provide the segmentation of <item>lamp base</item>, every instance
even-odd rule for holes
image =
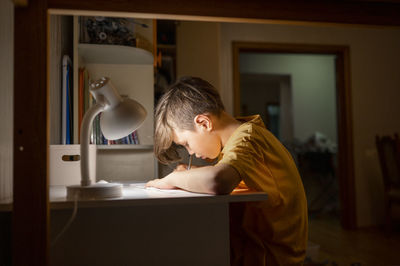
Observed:
[[[67,187],[67,200],[75,200],[77,196],[77,200],[99,200],[113,198],[117,198],[122,197],[122,184],[110,183],[96,183],[88,186],[74,185]]]

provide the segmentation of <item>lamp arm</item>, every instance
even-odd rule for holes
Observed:
[[[90,135],[93,121],[96,116],[97,115],[104,110],[105,106],[97,102],[96,104],[89,108],[85,114],[82,121],[81,128],[80,137],[80,141],[81,171],[81,186],[89,186],[91,183],[91,178],[89,168],[89,153]]]

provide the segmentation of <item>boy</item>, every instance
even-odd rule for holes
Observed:
[[[220,96],[214,87],[200,78],[183,77],[161,97],[156,109],[155,154],[162,163],[169,163],[180,159],[176,150],[178,144],[185,147],[190,154],[203,159],[218,159],[216,165],[187,169],[179,165],[176,170],[163,178],[150,181],[146,185],[164,189],[179,188],[194,192],[217,194],[230,194],[236,187],[245,188],[255,191],[265,191],[268,195],[268,201],[230,204],[231,265],[301,265],[304,260],[307,240],[307,208],[305,195],[302,183],[293,159],[284,147],[265,127],[259,115],[236,119],[225,112]]]

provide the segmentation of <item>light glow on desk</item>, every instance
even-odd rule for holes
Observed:
[[[229,195],[217,195],[194,193],[178,189],[165,190],[154,188],[146,188],[144,183],[124,183],[122,186],[122,197],[109,199],[85,201],[79,201],[79,207],[115,207],[122,206],[155,205],[193,204],[201,203],[202,204],[209,203],[213,204],[218,203],[222,203],[227,204],[231,202],[238,202],[261,201],[267,200],[268,196],[265,192],[253,192],[233,193]],[[50,186],[50,205],[51,209],[68,209],[72,207],[74,202],[66,198],[66,186]]]
[[[147,183],[133,183],[129,184],[122,184],[122,197],[110,199],[108,200],[135,199],[165,198],[188,197],[202,197],[211,196],[213,195],[207,194],[194,193],[178,189],[160,189],[152,187],[146,187],[145,184]],[[66,186],[51,186],[50,191],[50,201],[58,202],[66,200]]]

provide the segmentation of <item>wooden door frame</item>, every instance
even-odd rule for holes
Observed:
[[[355,191],[354,166],[353,149],[352,118],[350,78],[350,48],[347,46],[325,45],[305,44],[271,43],[257,42],[232,42],[233,60],[233,79],[234,115],[240,115],[240,87],[239,56],[240,52],[272,53],[311,54],[329,54],[336,55],[336,100],[337,116],[338,138],[338,166],[337,173],[339,184],[339,189],[341,209],[341,223],[343,228],[348,229],[355,229],[357,225],[356,216]]]
[[[259,0],[235,1],[224,0],[220,1],[210,0],[197,1],[193,0],[173,0],[169,1],[159,0],[142,1],[136,0],[13,0],[16,5],[14,16],[14,99],[13,152],[13,176],[12,253],[13,265],[48,265],[49,245],[48,153],[49,142],[48,111],[48,82],[47,78],[49,53],[48,46],[48,10],[62,14],[92,14],[99,12],[103,15],[114,13],[119,16],[133,16],[149,18],[239,22],[266,22],[309,25],[314,24],[348,24],[392,26],[400,26],[400,3],[392,1],[327,1],[319,2],[308,0],[301,1]],[[348,92],[344,90],[345,95],[340,95],[340,103],[345,106],[338,109],[347,111],[340,132],[349,137],[339,143],[341,150],[348,150],[346,157],[350,163],[344,161],[340,163],[353,166],[350,109],[346,109],[350,103]],[[353,179],[351,178],[347,203],[353,204]],[[344,86],[349,89],[349,73],[345,70]],[[345,177],[353,177],[352,168],[346,168]],[[347,67],[349,62],[342,62]],[[349,60],[347,55],[343,60]]]

